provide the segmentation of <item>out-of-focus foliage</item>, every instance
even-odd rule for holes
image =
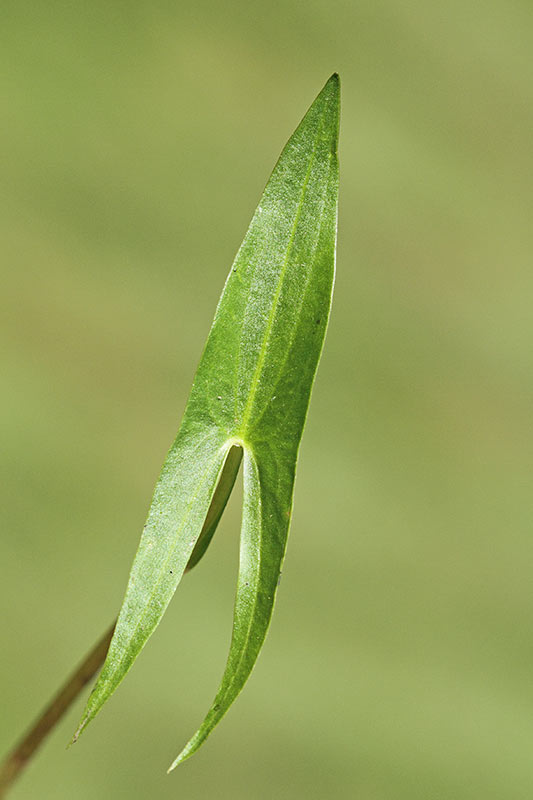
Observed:
[[[205,560],[182,585],[149,647],[99,723],[75,748],[64,751],[82,704],[58,728],[13,794],[13,798],[205,798],[312,798],[520,800],[533,795],[533,693],[531,419],[533,376],[531,304],[533,63],[530,54],[533,8],[527,2],[363,2],[176,4],[156,3],[4,3],[0,29],[2,238],[1,565],[3,615],[1,749],[8,747],[108,623],[118,607],[153,483],[182,411],[225,273],[258,199],[258,188],[323,77],[338,69],[343,79],[342,186],[337,289],[332,320],[302,451],[291,539],[269,642],[245,694],[225,722],[224,732],[171,778],[162,775],[177,742],[193,728],[217,685],[229,638],[238,552],[239,502],[234,498]],[[188,691],[171,697],[167,687],[180,683]]]

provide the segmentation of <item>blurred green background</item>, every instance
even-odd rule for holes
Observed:
[[[197,756],[168,778],[165,769],[204,716],[222,673],[229,641],[238,552],[239,496],[235,496],[206,560],[181,586],[162,624],[120,690],[76,747],[64,751],[81,713],[81,701],[54,733],[13,793],[13,799],[208,798],[259,800],[303,798],[510,800],[533,797],[532,389],[532,232],[533,8],[529,0],[458,1],[330,0],[216,3],[124,2],[2,2],[0,33],[2,235],[1,562],[2,627],[0,750],[8,748],[112,619],[121,601],[156,476],[177,426],[227,271],[280,149],[329,75],[337,69],[342,79],[341,194],[337,283],[332,318],[301,453],[291,537],[271,632],[253,677],[229,715]]]

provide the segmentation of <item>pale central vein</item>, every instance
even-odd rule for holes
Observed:
[[[317,144],[321,134],[326,108],[322,114],[318,131],[313,147],[302,188],[283,263],[273,300],[269,313],[257,364],[250,385],[250,390],[244,411],[241,426],[241,435],[245,438],[257,391],[260,376],[263,369],[275,317],[280,298],[284,280],[287,270],[297,228],[303,207],[306,192],[316,154]]]

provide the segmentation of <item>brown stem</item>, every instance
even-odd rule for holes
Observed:
[[[65,713],[86,684],[90,681],[101,666],[105,659],[115,627],[116,620],[109,629],[89,653],[26,734],[5,759],[0,766],[0,797],[4,797],[11,786],[51,730]]]

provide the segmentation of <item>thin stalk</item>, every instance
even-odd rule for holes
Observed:
[[[77,668],[71,675],[58,693],[15,747],[7,756],[0,766],[0,798],[5,797],[9,789],[28,763],[45,738],[63,716],[85,686],[94,676],[104,662],[116,624],[116,619],[108,630],[90,651]]]

